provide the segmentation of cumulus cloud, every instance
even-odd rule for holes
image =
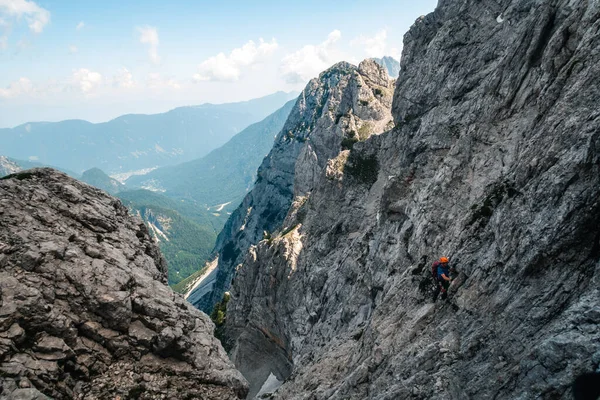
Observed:
[[[113,86],[117,87],[126,88],[131,88],[135,87],[135,82],[134,82],[132,73],[126,68],[122,68],[113,78]]]
[[[242,46],[231,51],[229,55],[221,53],[209,58],[201,63],[198,67],[198,72],[192,77],[196,81],[237,81],[243,72],[243,68],[258,64],[275,51],[278,47],[276,40],[272,38],[271,42],[265,42],[261,37],[258,44],[251,40]]]
[[[148,87],[154,89],[181,89],[181,84],[176,81],[177,80],[167,78],[163,78],[159,73],[149,73],[146,82]]]
[[[330,66],[335,61],[335,57],[333,53],[335,43],[341,38],[341,31],[335,30],[330,33],[325,41],[317,45],[306,45],[299,50],[291,54],[286,55],[282,60],[281,67],[281,73],[286,82],[294,84],[303,83],[316,76],[322,71]]]
[[[160,58],[158,55],[158,51],[159,39],[156,27],[145,26],[137,29],[140,35],[139,39],[142,44],[148,45],[148,50],[150,58],[153,63],[157,64],[160,62]]]
[[[362,35],[356,38],[351,41],[351,45],[356,46],[362,46],[369,57],[382,57],[386,55],[387,39],[387,32],[384,28],[375,34],[375,36],[370,37]]]
[[[403,45],[401,42],[399,48],[392,48],[388,51],[388,55],[392,56],[394,59],[399,60],[401,59],[402,49],[403,49]]]
[[[350,44],[355,47],[360,47],[368,57],[376,57],[391,56],[398,60],[401,58],[402,47],[402,43],[400,40],[397,44],[401,47],[394,47],[390,48],[387,43],[388,35],[386,30],[382,29],[373,36],[367,36],[361,35],[353,39]]]
[[[85,27],[85,23],[82,21],[77,24],[76,29],[78,31],[84,28]]]
[[[31,82],[28,78],[23,77],[18,80],[12,83],[5,88],[0,88],[0,98],[10,98],[29,93],[33,91],[33,86]]]
[[[0,15],[7,17],[19,19],[23,18],[26,20],[31,31],[35,33],[41,33],[46,25],[50,22],[50,12],[36,4],[35,2],[26,0],[0,0]]]
[[[73,71],[72,78],[72,84],[80,90],[85,94],[89,94],[93,92],[102,82],[103,78],[100,73],[91,71],[85,68],[81,68]]]

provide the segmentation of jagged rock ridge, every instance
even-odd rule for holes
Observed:
[[[337,64],[310,82],[300,96],[283,129],[278,136],[273,149],[263,162],[258,172],[258,178],[254,187],[231,217],[217,240],[216,250],[219,254],[218,267],[212,277],[204,278],[207,284],[199,286],[188,296],[188,300],[207,311],[220,299],[229,286],[237,265],[241,263],[248,248],[262,239],[264,234],[273,235],[280,227],[291,206],[294,215],[306,213],[302,208],[322,173],[327,168],[333,168],[327,163],[343,149],[345,154],[350,153],[348,149],[372,135],[380,133],[391,127],[391,103],[393,84],[384,69],[371,60],[366,60],[357,67],[346,63]],[[255,393],[272,371],[279,380],[289,375],[290,364],[287,356],[280,354],[281,346],[272,346],[269,357],[273,359],[273,370],[246,368],[246,364],[238,363],[244,374],[253,376],[251,394]],[[261,333],[261,327],[269,325],[256,321],[257,330],[251,334],[276,338],[282,337],[275,328]],[[251,352],[238,355],[243,358],[253,356]],[[213,285],[212,291],[206,294],[208,285]]]
[[[441,0],[435,12],[418,20],[407,35],[393,102],[394,129],[354,145],[349,155],[341,151],[315,181],[300,214],[292,207],[281,225],[288,229],[250,249],[234,281],[225,324],[236,364],[245,363],[245,369],[278,368],[279,362],[266,357],[275,345],[294,367],[291,375],[272,397],[276,399],[390,399],[419,398],[454,399],[499,399],[570,398],[569,386],[575,375],[600,367],[600,114],[597,106],[600,95],[600,6],[599,2],[521,1],[478,2]],[[452,285],[450,302],[431,303],[429,273],[431,262],[442,254],[449,256],[461,273]],[[267,205],[270,193],[255,193]],[[254,359],[238,357],[243,353],[254,353]]]
[[[395,79],[399,76],[400,70],[400,64],[397,60],[390,56],[385,56],[381,58],[374,58],[373,60],[383,67],[387,70],[388,74],[391,78]]]
[[[215,303],[219,301],[229,286],[236,266],[241,263],[248,247],[262,239],[265,231],[271,233],[281,225],[293,200],[309,193],[328,160],[337,155],[342,145],[349,147],[375,133],[380,133],[391,126],[390,106],[393,87],[384,69],[371,60],[366,60],[357,67],[347,63],[339,63],[312,80],[301,94],[282,130],[278,135],[272,150],[260,166],[255,186],[232,215],[217,239],[215,251],[219,256],[218,270],[205,281],[213,288],[200,285],[188,295],[188,300],[205,311],[210,312]],[[298,158],[304,162],[297,163]]]
[[[0,182],[0,399],[20,398],[91,399],[124,398],[156,399],[181,398],[232,399],[246,396],[247,385],[243,377],[236,371],[212,333],[214,326],[207,316],[195,309],[166,286],[166,263],[141,220],[128,215],[127,209],[116,199],[95,188],[79,182],[51,169],[33,169],[4,177]]]

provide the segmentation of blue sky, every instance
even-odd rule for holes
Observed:
[[[269,94],[279,90],[301,90],[308,80],[335,62],[344,60],[356,63],[367,57],[389,55],[399,57],[402,47],[402,37],[417,17],[433,10],[436,4],[434,0],[412,1],[405,0],[359,1],[219,1],[116,1],[0,0],[0,127],[11,127],[29,121],[53,121],[76,118],[99,122],[130,112],[147,113],[161,112],[178,106],[212,102],[216,103],[244,100]]]

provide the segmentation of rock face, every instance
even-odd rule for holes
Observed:
[[[151,399],[192,398],[232,399],[245,396],[247,389],[246,381],[233,367],[219,343],[212,335],[213,325],[208,317],[195,309],[166,286],[166,264],[141,221],[128,215],[127,209],[117,200],[96,189],[50,169],[33,169],[4,177],[0,184],[0,399],[84,398],[88,399],[129,398]]]
[[[257,185],[252,194],[254,211],[260,204],[278,217],[271,225],[272,236],[249,249],[236,275],[227,312],[226,335],[233,348],[232,357],[242,371],[267,369],[276,374],[286,359],[292,373],[272,397],[278,399],[570,399],[569,385],[577,374],[597,369],[600,362],[600,37],[600,3],[581,1],[494,1],[441,0],[435,12],[418,20],[407,35],[392,108],[396,128],[353,145],[352,151],[322,153],[319,163],[325,169],[311,169],[306,157],[290,157],[283,172],[294,175],[294,186],[286,186],[286,199],[310,192],[300,205],[281,207],[279,191]],[[430,263],[444,254],[461,272],[451,286],[450,301],[431,302]],[[272,163],[266,179],[281,176]],[[313,131],[311,142],[320,141]],[[254,226],[266,226],[260,219]]]
[[[387,70],[388,74],[391,78],[395,79],[399,76],[400,70],[400,64],[397,60],[390,56],[385,56],[381,58],[374,58],[373,60],[383,67]]]
[[[237,265],[241,263],[248,248],[262,239],[264,232],[270,233],[280,227],[294,198],[299,199],[311,191],[329,160],[337,155],[342,147],[350,147],[356,142],[364,140],[374,133],[380,133],[391,126],[392,118],[390,113],[393,85],[384,69],[371,60],[366,60],[357,67],[347,63],[339,63],[312,80],[301,94],[282,130],[277,137],[273,148],[258,170],[258,177],[253,190],[245,197],[242,203],[229,219],[216,241],[215,252],[219,254],[219,263],[214,275],[205,280],[205,284],[197,286],[187,299],[204,311],[210,312],[215,303],[221,300],[223,294],[229,287]]]

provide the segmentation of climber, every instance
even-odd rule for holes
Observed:
[[[455,272],[454,268],[449,267],[449,261],[447,257],[442,257],[434,263],[434,270],[432,270],[433,275],[435,280],[437,281],[437,285],[433,297],[433,301],[435,302],[441,291],[443,300],[447,298],[447,291],[452,281],[451,272]]]

